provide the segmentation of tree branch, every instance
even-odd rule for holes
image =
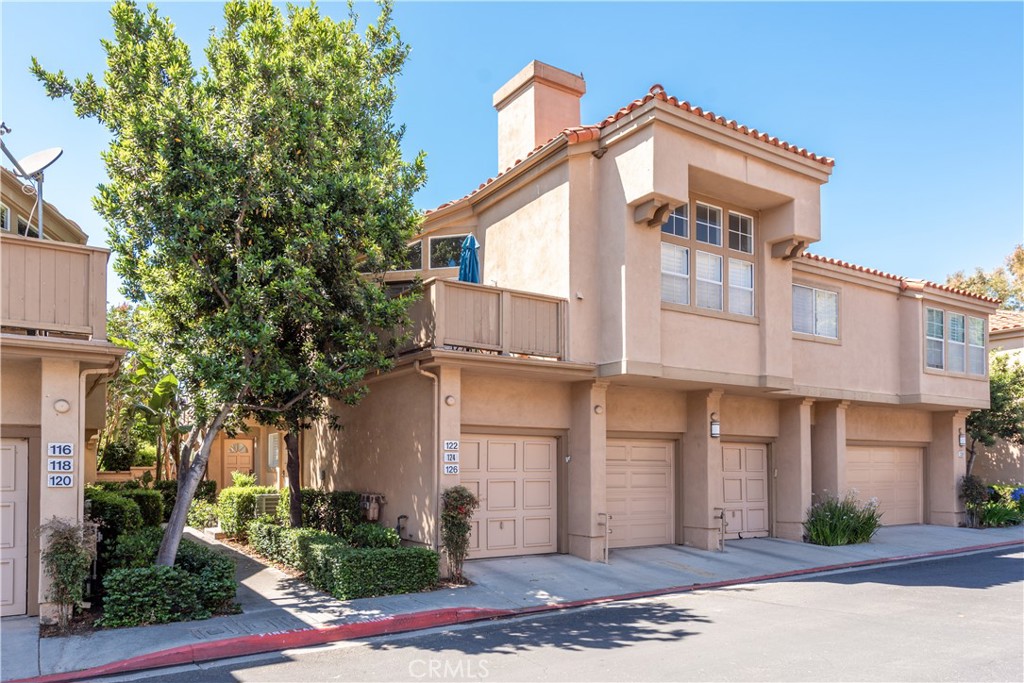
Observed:
[[[272,412],[281,413],[285,412],[308,395],[311,390],[307,388],[295,396],[283,405],[275,407],[263,406],[251,404],[245,404],[241,403],[236,406],[238,407],[250,410],[265,412]]]
[[[231,304],[223,292],[217,284],[215,279],[209,271],[198,260],[194,253],[189,255],[194,266],[204,274],[208,278],[215,293],[222,302],[226,308],[231,309]]]

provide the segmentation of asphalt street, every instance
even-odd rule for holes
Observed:
[[[765,582],[472,625],[191,666],[106,680],[189,681],[902,681],[1024,681],[1024,552],[1004,550],[862,570],[819,575],[799,580]]]

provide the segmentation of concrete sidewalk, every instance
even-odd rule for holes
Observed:
[[[612,551],[609,565],[588,562],[564,554],[469,561],[465,569],[474,586],[379,598],[338,601],[271,567],[267,567],[216,542],[213,546],[237,560],[241,614],[200,621],[97,631],[91,634],[39,639],[36,618],[5,618],[0,625],[2,652],[0,679],[6,681],[44,676],[57,680],[75,680],[75,675],[54,675],[93,669],[88,676],[268,651],[357,637],[363,637],[568,606],[754,580],[778,579],[820,570],[918,558],[1001,545],[1013,547],[1024,542],[1024,527],[980,530],[927,526],[883,527],[870,544],[830,548],[774,539],[730,541],[723,553],[668,546]]]

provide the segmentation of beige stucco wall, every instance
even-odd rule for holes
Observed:
[[[554,383],[467,372],[463,372],[461,383],[461,421],[463,426],[504,428],[567,429],[570,424],[570,385],[566,383]]]
[[[846,425],[848,442],[870,442],[896,444],[901,443],[923,445],[928,443],[932,437],[932,423],[931,414],[925,411],[861,405],[852,405],[847,411]]]
[[[0,424],[38,425],[40,421],[41,361],[37,359],[13,359],[5,356],[0,358],[0,420]]]
[[[1019,486],[1024,484],[1024,449],[1020,446],[1003,441],[999,441],[995,446],[988,448],[982,445],[978,446],[971,473],[977,476],[987,483],[1011,484]]]
[[[405,539],[426,544],[432,543],[434,531],[435,480],[433,443],[434,437],[433,387],[429,379],[408,371],[371,384],[369,394],[355,407],[333,402],[332,407],[339,416],[343,429],[334,433],[324,425],[307,432],[305,439],[304,480],[311,486],[322,486],[329,490],[346,490],[383,493],[387,498],[379,522],[386,526],[395,527],[399,515],[408,515]]]
[[[721,423],[721,431],[723,438],[736,437],[755,437],[769,439],[779,436],[779,401],[745,396],[726,395],[721,398],[719,419]]]
[[[665,391],[612,385],[607,390],[607,429],[611,432],[648,432],[670,434],[678,434],[686,431],[686,393],[677,391]]]

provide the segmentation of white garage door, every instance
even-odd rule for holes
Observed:
[[[477,495],[481,503],[472,521],[469,558],[480,558],[557,552],[556,460],[557,444],[555,438],[491,435],[463,435],[461,453],[461,482]]]
[[[923,451],[919,448],[884,446],[862,447],[847,447],[847,487],[856,490],[861,502],[877,497],[882,515],[881,521],[883,525],[907,524],[918,524],[923,522]]]
[[[27,440],[4,439],[0,444],[0,616],[21,615],[26,613],[27,582],[28,510],[27,500],[28,482]]]
[[[607,439],[607,512],[612,516],[609,546],[615,548],[668,544],[674,541],[673,509],[673,459],[674,447],[672,441]]]

